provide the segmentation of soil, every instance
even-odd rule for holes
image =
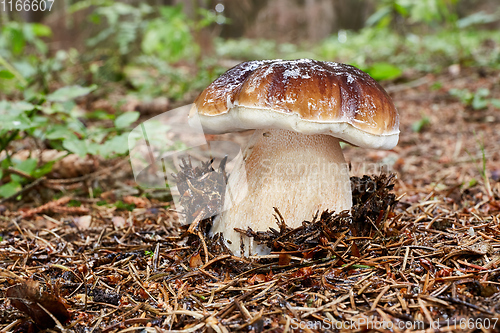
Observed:
[[[2,331],[31,332],[46,329],[73,332],[123,332],[127,331],[168,332],[324,332],[328,331],[363,332],[436,332],[500,332],[500,179],[500,110],[491,104],[478,111],[449,94],[450,89],[489,89],[491,98],[500,99],[500,71],[467,68],[386,85],[400,113],[401,133],[399,145],[391,151],[378,151],[344,146],[345,156],[351,167],[354,207],[351,213],[322,212],[293,231],[287,227],[277,210],[275,231],[262,232],[242,231],[268,244],[273,250],[272,255],[246,258],[233,257],[217,238],[211,240],[206,232],[211,220],[198,216],[191,225],[180,225],[170,203],[150,192],[137,190],[126,161],[114,161],[112,165],[100,164],[97,171],[74,179],[37,184],[24,193],[21,201],[7,200],[0,205],[0,299],[0,323]],[[54,191],[65,194],[54,200],[50,194]],[[181,179],[201,177],[202,173],[193,173]],[[97,183],[102,191],[93,193]],[[201,212],[193,207],[192,216]]]

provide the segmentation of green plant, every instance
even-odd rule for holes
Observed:
[[[182,10],[182,6],[164,6],[159,8],[160,17],[150,20],[147,25],[141,45],[142,50],[145,54],[154,55],[170,63],[175,62],[181,59],[195,59],[199,52],[199,47],[195,42],[192,33],[192,29],[194,22],[188,19]]]
[[[23,161],[12,158],[9,147],[15,141],[20,141],[28,139],[35,141],[39,146],[66,151],[83,157],[87,155],[99,155],[107,158],[124,154],[128,152],[128,127],[139,118],[139,112],[128,112],[114,118],[113,127],[86,126],[81,122],[82,113],[75,100],[92,92],[96,87],[83,87],[75,85],[61,88],[48,95],[38,94],[32,98],[32,103],[25,101],[0,101],[0,115],[3,119],[0,123],[0,153],[3,157],[0,167],[0,179],[3,184],[0,187],[0,197],[7,197],[17,192],[25,184],[50,172],[55,161],[43,164],[33,156]]]
[[[9,174],[10,181],[0,186],[0,197],[9,197],[20,191],[23,185],[27,183],[31,179],[35,179],[41,177],[51,171],[53,162],[41,164],[35,159],[31,158],[24,160],[9,159],[2,160],[0,171],[0,180],[5,175]],[[14,170],[18,173],[13,173],[12,170]]]
[[[442,82],[437,81],[435,82],[431,85],[430,89],[434,91],[440,90],[443,86]]]
[[[183,100],[185,95],[190,92],[203,89],[225,71],[221,66],[217,64],[215,59],[207,59],[200,62],[193,73],[193,69],[185,66],[174,66],[166,62],[155,56],[141,56],[136,59],[135,64],[125,67],[125,76],[135,89],[138,97],[142,99],[149,99],[158,96],[166,96],[173,100]]]
[[[487,98],[490,94],[489,89],[485,88],[478,88],[474,93],[467,89],[458,89],[454,88],[449,90],[449,94],[457,98],[463,104],[467,107],[476,110],[481,110],[487,108],[490,104],[495,107],[500,108],[500,99],[491,99]]]
[[[491,23],[497,21],[499,18],[499,10],[495,13],[490,13],[488,14],[483,11],[481,11],[472,14],[466,17],[460,19],[456,22],[456,26],[460,29],[463,29],[468,28],[475,25]]]
[[[409,33],[403,36],[388,27],[382,28],[367,27],[358,32],[347,31],[345,40],[339,40],[338,36],[334,35],[324,40],[315,48],[313,58],[318,58],[322,60],[343,62],[351,64],[365,70],[378,63],[387,63],[403,71],[409,69],[426,72],[435,72],[440,71],[453,64],[460,64],[464,66],[482,66],[496,68],[500,68],[500,48],[494,45],[500,45],[500,34],[494,31],[478,30],[472,28],[460,30],[445,29],[429,34],[421,33],[417,34]]]
[[[51,36],[51,30],[47,27],[41,24],[33,23],[21,23],[12,21],[4,25],[0,30],[0,79],[0,90],[9,93],[25,87],[37,78],[45,79],[42,84],[45,86],[50,77],[36,75],[46,68],[40,68],[40,64],[47,59],[48,46],[41,38]]]
[[[479,149],[481,152],[481,161],[479,162],[470,152],[466,150],[467,153],[475,163],[483,181],[486,193],[490,198],[493,198],[493,192],[489,178],[487,172],[487,159],[485,147],[483,141],[476,139]],[[472,187],[477,184],[477,180],[473,178],[469,181],[468,187]]]
[[[64,84],[73,80],[71,71],[65,71],[76,63],[78,53],[75,49],[65,50],[60,50],[50,54],[47,42],[52,35],[50,28],[44,25],[36,23],[23,23],[12,21],[0,28],[0,95],[15,96],[18,100],[24,91],[25,99],[29,99],[38,93],[48,93],[50,83],[57,82]]]
[[[159,9],[160,16],[149,21],[145,30],[141,45],[141,49],[145,54],[155,56],[170,63],[174,63],[180,60],[194,60],[198,58],[200,54],[200,48],[194,37],[200,30],[216,22],[226,22],[225,18],[219,14],[215,15],[212,11],[202,8],[197,8],[197,20],[190,20],[184,13],[181,4],[176,6],[161,6]]]
[[[360,68],[368,68],[371,62],[381,62],[388,59],[391,59],[390,63],[396,65],[394,57],[401,42],[401,36],[386,28],[381,29],[365,28],[358,33],[347,31],[345,40],[340,39],[334,35],[324,40],[315,51],[322,60],[345,62],[352,64]]]
[[[139,40],[147,23],[144,19],[146,15],[152,12],[152,7],[143,3],[136,7],[122,2],[109,2],[105,1],[94,11],[90,17],[91,22],[95,24],[103,24],[103,19],[106,20],[105,28],[96,35],[87,40],[88,47],[97,47],[118,50],[118,53],[123,56],[128,55],[133,49],[134,43]],[[73,7],[73,10],[79,10],[83,7]]]
[[[88,18],[92,24],[90,31],[96,32],[86,40],[87,48],[80,58],[80,63],[85,64],[90,82],[104,85],[110,82],[117,82],[122,80],[124,67],[140,52],[140,44],[147,26],[149,18],[153,11],[152,7],[144,3],[135,6],[127,3],[104,0],[91,0],[87,1],[79,1],[70,6],[70,14],[86,9],[95,7]]]
[[[421,119],[413,123],[412,126],[411,125],[413,131],[418,133],[422,131],[429,126],[430,126],[431,122],[430,118],[428,116],[424,115],[422,115]]]
[[[386,62],[377,62],[372,64],[366,68],[361,68],[369,74],[376,80],[388,80],[395,79],[401,76],[402,72],[401,68]]]
[[[135,204],[129,204],[122,202],[124,201],[119,200],[114,204],[116,208],[116,209],[121,210],[125,210],[132,211],[136,208]]]
[[[459,0],[384,0],[379,2],[378,10],[367,19],[367,26],[387,27],[393,22],[397,21],[398,16],[412,24],[419,23],[423,23],[427,24],[443,22],[449,24],[454,24],[457,20],[457,14],[456,6]]]
[[[482,160],[481,161],[481,168],[479,169],[481,176],[483,179],[486,192],[490,198],[493,198],[493,193],[491,185],[489,178],[487,174],[487,161],[484,143],[478,141],[478,143],[479,147],[480,147]]]

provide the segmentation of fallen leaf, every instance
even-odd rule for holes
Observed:
[[[253,285],[257,283],[266,282],[266,276],[263,274],[256,274],[250,278],[247,282],[249,283],[247,284]]]
[[[311,267],[304,267],[302,268],[301,268],[296,272],[293,274],[295,278],[296,277],[307,277],[311,275],[312,275],[313,272]]]
[[[277,263],[281,266],[286,266],[290,264],[291,260],[291,255],[290,255],[286,253],[280,253],[279,256],[279,263]]]
[[[11,301],[12,306],[27,314],[35,323],[39,328],[46,329],[55,327],[56,323],[52,318],[51,315],[55,317],[60,323],[66,322],[71,317],[66,307],[61,298],[56,295],[40,290],[39,282],[31,280],[27,281],[10,287],[5,292],[6,297]],[[47,312],[51,314],[50,316]]]
[[[89,228],[91,224],[92,220],[92,216],[90,215],[83,215],[85,216],[75,217],[74,218],[74,222],[76,226],[77,226],[79,230],[85,230]]]
[[[123,217],[119,216],[114,216],[112,219],[113,224],[117,229],[123,228],[127,226],[127,222],[126,221]]]
[[[150,201],[146,198],[130,196],[127,196],[123,197],[123,202],[125,202],[127,204],[134,204],[136,207],[141,208],[145,208],[150,206],[151,205]]]
[[[191,268],[193,268],[198,267],[203,265],[203,261],[199,252],[197,253],[191,257],[189,263]]]

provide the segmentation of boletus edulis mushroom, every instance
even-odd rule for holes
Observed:
[[[369,75],[350,65],[305,59],[291,61],[273,60],[244,62],[228,70],[201,93],[196,100],[190,114],[197,112],[205,133],[217,134],[252,129],[256,130],[243,151],[243,167],[233,169],[226,188],[234,193],[246,182],[248,191],[245,197],[215,218],[211,234],[222,232],[229,248],[237,255],[260,254],[268,253],[268,249],[234,230],[236,228],[263,231],[275,225],[274,206],[278,209],[289,227],[299,227],[304,220],[310,220],[317,211],[332,210],[339,211],[351,209],[352,201],[349,173],[339,142],[344,141],[359,147],[381,149],[391,149],[397,144],[399,136],[399,118],[397,110],[385,90]]]

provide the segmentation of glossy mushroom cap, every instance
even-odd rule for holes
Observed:
[[[243,62],[227,71],[202,92],[196,100],[192,112],[197,112],[204,129],[207,133],[223,133],[251,129],[276,128],[290,130],[304,134],[326,134],[334,136],[354,145],[366,148],[391,149],[397,144],[399,136],[399,118],[397,110],[385,90],[369,75],[351,65],[305,59],[291,61],[273,60]]]

